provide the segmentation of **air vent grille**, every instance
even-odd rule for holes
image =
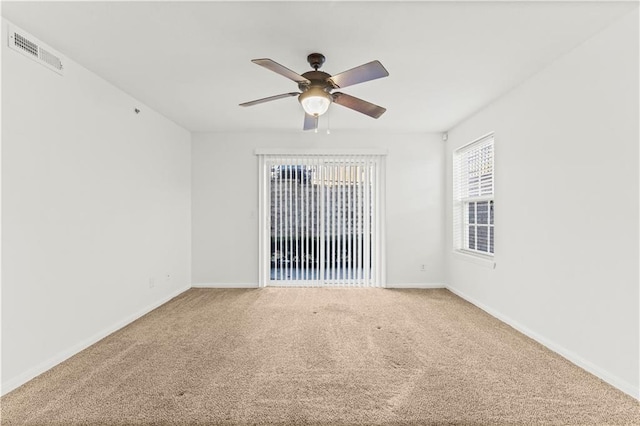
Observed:
[[[63,74],[63,60],[61,56],[26,32],[15,27],[9,27],[9,47],[18,52],[36,61],[59,74]]]
[[[33,43],[24,37],[17,33],[15,33],[15,46],[36,57],[38,56],[38,48],[37,44]]]
[[[44,49],[41,47],[39,50],[39,58],[51,66],[59,70],[62,70],[62,63],[61,59],[57,56]]]

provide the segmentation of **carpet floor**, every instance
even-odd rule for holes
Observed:
[[[371,425],[430,424],[525,425],[538,424],[623,425],[640,424],[640,403],[576,366],[446,290],[385,290],[381,289],[271,288],[263,289],[192,289],[1,398],[2,424],[114,425],[135,424],[332,424]]]

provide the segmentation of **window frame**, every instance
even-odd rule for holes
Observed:
[[[492,132],[456,149],[453,153],[453,238],[453,244],[454,252],[460,253],[482,259],[493,260],[495,255],[495,173],[495,136]],[[486,146],[491,146],[490,166],[491,172],[491,188],[490,193],[480,189],[482,183],[479,179],[476,188],[479,194],[469,195],[468,183],[463,185],[462,163],[474,150],[478,152]],[[487,226],[486,250],[478,250],[478,226]],[[477,210],[477,204],[487,201],[486,223],[478,223]],[[472,248],[469,227],[475,227],[475,243]],[[474,205],[474,221],[470,221],[469,209],[470,205]],[[465,179],[470,179],[468,174]],[[462,193],[465,188],[467,193]]]

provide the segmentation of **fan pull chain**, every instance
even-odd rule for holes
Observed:
[[[319,117],[317,116],[315,116],[315,126],[314,133],[318,134],[319,121]]]
[[[327,134],[331,134],[330,127],[330,111],[331,109],[330,106],[327,112]]]

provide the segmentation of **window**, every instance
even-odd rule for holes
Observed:
[[[484,255],[493,256],[494,250],[494,136],[490,134],[455,151],[453,161],[454,179],[454,192],[453,196],[454,204],[454,247],[458,250]]]

